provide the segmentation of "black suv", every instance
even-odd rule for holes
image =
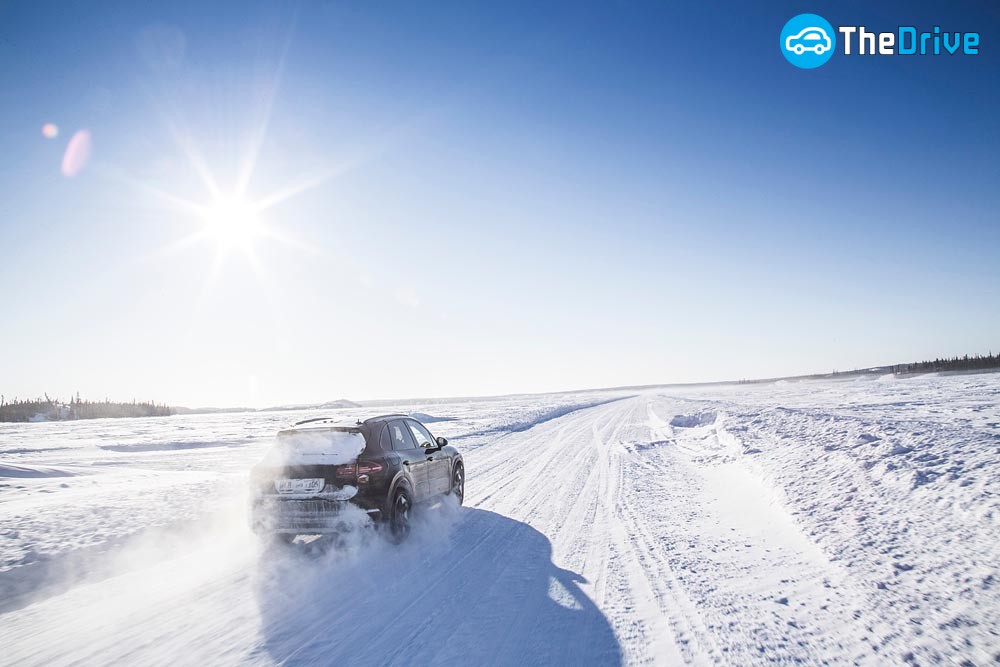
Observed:
[[[465,472],[462,457],[443,437],[435,438],[423,424],[405,415],[383,415],[350,425],[327,418],[306,420],[278,433],[277,445],[251,472],[251,524],[256,532],[289,542],[298,534],[335,534],[346,528],[342,519],[347,503],[358,507],[379,524],[388,526],[393,540],[403,540],[410,531],[411,513],[414,507],[452,494],[460,504],[464,497]]]

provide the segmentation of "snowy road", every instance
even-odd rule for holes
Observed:
[[[0,504],[5,553],[11,553],[0,581],[9,598],[0,604],[1,664],[531,664],[862,664],[960,662],[987,664],[1000,652],[998,464],[1000,375],[885,382],[823,383],[653,391],[549,406],[444,404],[420,408],[449,420],[429,424],[464,450],[469,474],[466,508],[439,507],[424,518],[417,538],[397,549],[364,534],[337,551],[299,543],[290,548],[264,548],[245,529],[243,475],[273,421],[228,427],[191,422],[197,447],[162,441],[162,433],[101,447],[122,424],[95,426],[79,450],[36,446],[39,431],[1,431],[6,469]],[[78,543],[108,522],[128,526],[130,514],[149,529],[61,551],[59,537]],[[182,524],[150,520],[150,504],[180,515],[211,496],[217,509]]]

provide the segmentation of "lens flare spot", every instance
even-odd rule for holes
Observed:
[[[48,139],[52,139],[57,137],[59,132],[58,126],[52,123],[47,123],[42,126],[41,130],[42,136]]]
[[[68,144],[63,157],[61,168],[62,174],[68,178],[73,178],[84,168],[89,160],[91,152],[91,133],[87,130],[79,130],[73,135]]]

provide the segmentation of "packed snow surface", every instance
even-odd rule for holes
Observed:
[[[472,664],[992,664],[1000,653],[1000,373],[949,377],[875,378],[551,395],[399,406],[403,412],[428,416],[433,434],[445,436],[464,453],[467,470],[466,506],[444,503],[421,516],[411,541],[395,548],[364,528],[336,543],[301,540],[287,548],[263,544],[247,530],[247,471],[272,444],[276,431],[317,412],[204,415],[0,426],[0,663],[23,665],[104,664]],[[350,421],[374,412],[353,408],[328,412]]]

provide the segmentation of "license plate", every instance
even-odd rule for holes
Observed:
[[[319,493],[325,485],[325,480],[321,478],[307,478],[305,479],[279,479],[274,481],[275,490],[280,494]]]

